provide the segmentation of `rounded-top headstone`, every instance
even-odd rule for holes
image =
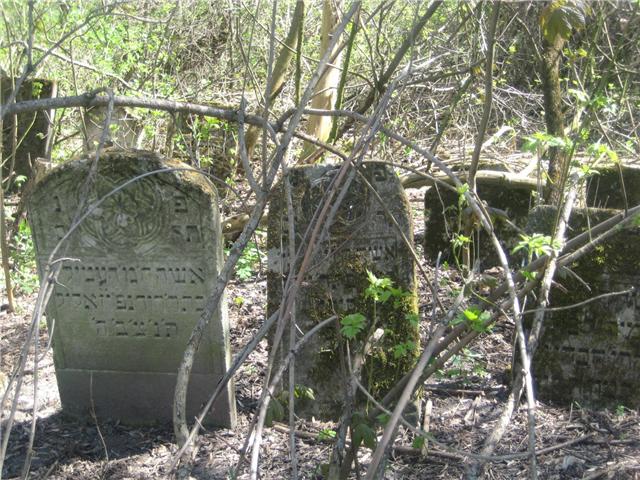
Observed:
[[[417,323],[417,298],[414,260],[407,242],[413,241],[409,204],[397,176],[387,165],[367,161],[352,182],[324,236],[320,238],[296,299],[293,315],[300,337],[320,322],[334,315],[341,320],[347,315],[360,314],[366,319],[363,329],[349,344],[352,355],[377,331],[383,335],[369,350],[364,366],[361,381],[379,399],[406,373],[414,366],[419,350],[419,335]],[[299,395],[295,409],[300,416],[323,418],[338,418],[344,405],[345,388],[351,381],[346,362],[346,337],[340,333],[341,324],[337,321],[306,342],[294,359],[297,392],[313,392],[313,398],[308,394]],[[277,312],[282,302],[284,284],[293,267],[298,270],[301,259],[294,260],[289,256],[288,214],[285,190],[282,182],[272,195],[268,223],[268,315]],[[296,251],[308,241],[305,235],[339,170],[336,166],[307,166],[291,169],[290,176]],[[376,302],[365,293],[372,283],[371,275],[385,283],[390,281],[396,295]],[[289,338],[284,338],[281,354],[286,354],[289,347]]]
[[[41,279],[54,260],[64,257],[57,283],[47,309],[47,320],[53,335],[54,361],[63,411],[81,417],[94,410],[99,418],[110,417],[132,425],[170,421],[177,370],[192,329],[203,311],[207,297],[212,292],[223,260],[217,194],[210,182],[183,164],[163,160],[155,154],[142,151],[107,151],[100,157],[95,173],[91,174],[92,157],[70,162],[53,170],[36,184],[29,206],[30,217]],[[227,369],[230,361],[228,327],[225,305],[223,301],[208,324],[203,342],[196,357],[189,387],[187,413],[193,419]],[[218,400],[205,422],[212,425],[233,426],[235,422],[233,389],[231,385]],[[85,197],[88,212],[51,259],[51,254],[68,231]]]

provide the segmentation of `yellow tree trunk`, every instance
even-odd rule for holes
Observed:
[[[298,47],[298,41],[301,36],[299,31],[303,28],[305,5],[304,0],[297,0],[290,27],[288,34],[284,41],[273,70],[273,78],[271,91],[269,94],[269,103],[271,104],[281,92],[287,78],[287,72],[290,64]],[[248,130],[245,141],[249,159],[252,157],[253,151],[259,137],[262,131],[261,127],[251,126]]]
[[[342,55],[338,55],[327,67],[317,84],[310,108],[330,110],[334,109],[341,72],[339,66]],[[339,12],[341,8],[341,0],[324,0],[321,35],[321,56],[325,54],[331,39],[331,33],[339,22]],[[326,141],[330,135],[332,127],[333,118],[328,116],[311,115],[307,125],[307,133],[321,141]],[[305,142],[301,163],[311,163],[315,158],[317,147],[309,142]]]

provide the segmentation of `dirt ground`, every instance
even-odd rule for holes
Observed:
[[[422,406],[431,401],[430,430],[438,445],[429,444],[426,454],[412,446],[413,435],[401,430],[385,475],[389,479],[463,478],[468,461],[464,452],[477,452],[494,425],[508,394],[512,326],[502,323],[452,362],[450,366],[425,384]],[[51,355],[49,350],[40,359],[37,378],[38,403],[35,442],[29,479],[143,479],[167,477],[167,466],[176,450],[171,427],[133,428],[99,418],[85,423],[65,419],[61,412]],[[536,431],[540,479],[640,479],[640,415],[623,407],[613,411],[590,411],[575,405],[565,408],[538,403]],[[192,475],[194,479],[248,478],[247,464],[234,474],[251,420],[261,391],[261,376],[267,361],[266,343],[262,342],[235,379],[239,426],[234,430],[204,431]],[[234,353],[244,346],[263,322],[266,299],[266,282],[263,272],[256,272],[252,279],[231,284],[228,295],[232,346]],[[17,404],[15,422],[8,444],[2,478],[20,478],[32,421],[34,370],[29,366]],[[18,297],[18,312],[0,317],[1,370],[5,379],[19,360],[35,298],[32,294]],[[296,425],[299,479],[321,479],[322,464],[328,461],[332,445],[319,439],[319,432],[331,424],[299,420]],[[291,478],[287,426],[276,424],[265,431],[259,472],[264,480]],[[527,416],[524,404],[515,415],[495,455],[503,455],[527,451]],[[528,461],[522,458],[508,458],[488,464],[485,472],[488,479],[526,478]],[[371,450],[363,449],[358,461],[363,472],[370,459]],[[422,311],[431,311],[430,297],[422,285]],[[412,196],[412,205],[416,212],[421,210],[421,197]],[[42,349],[48,340],[46,331],[40,331]]]

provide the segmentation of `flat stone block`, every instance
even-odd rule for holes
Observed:
[[[620,168],[614,166],[598,169],[599,173],[588,179],[587,184],[587,206],[599,208],[621,209],[625,209],[625,195],[629,209],[640,204],[640,167],[621,166]]]
[[[583,306],[548,313],[545,317],[545,327],[539,348],[534,358],[534,373],[540,398],[565,405],[577,402],[582,406],[615,408],[620,405],[640,409],[640,260],[640,226],[621,230],[569,267],[576,276],[560,272],[556,280],[564,287],[551,289],[550,307],[571,306],[602,294],[634,289],[632,293],[613,296],[591,302]],[[571,238],[618,212],[614,210],[594,209],[577,209],[570,221]],[[533,210],[528,231],[548,234],[555,218],[555,209],[543,206]]]
[[[472,258],[480,260],[481,270],[499,265],[499,259],[488,235],[470,216],[470,208],[466,205],[458,206],[459,195],[447,189],[432,187],[425,194],[425,225],[424,248],[426,258],[435,263],[439,252],[442,252],[442,260],[454,265],[456,254],[461,258],[461,252],[455,252],[451,242],[455,234],[465,234],[465,226],[471,226],[473,234],[472,251]],[[533,203],[531,189],[510,187],[506,182],[498,183],[484,183],[478,178],[477,192],[480,198],[491,208],[496,209],[495,214],[490,211],[495,232],[503,247],[508,255],[520,239],[516,230],[504,221],[504,215],[519,228],[524,228],[527,222],[528,212]]]

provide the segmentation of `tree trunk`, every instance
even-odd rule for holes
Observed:
[[[556,137],[564,137],[564,122],[562,110],[562,98],[559,75],[560,60],[565,40],[558,34],[553,43],[543,40],[543,51],[540,68],[542,80],[544,98],[545,120],[547,133]],[[550,147],[548,153],[549,162],[547,186],[544,193],[545,203],[557,205],[560,200],[568,165],[569,157],[561,147]]]
[[[269,95],[269,103],[273,102],[281,92],[287,78],[287,72],[292,59],[297,49],[301,31],[303,27],[305,5],[304,0],[297,0],[289,31],[276,61],[273,71],[273,78],[271,91]],[[258,139],[263,129],[259,126],[251,125],[248,130],[245,141],[249,159],[251,158]]]
[[[334,108],[341,73],[340,68],[336,67],[340,62],[341,55],[338,55],[326,68],[316,87],[310,108],[330,110]],[[323,0],[323,11],[321,37],[321,56],[325,53],[331,40],[331,33],[340,20],[339,13],[341,0]],[[307,133],[324,143],[330,136],[334,119],[330,116],[311,115],[307,125]],[[310,163],[315,157],[314,153],[318,147],[305,141],[301,163]]]

